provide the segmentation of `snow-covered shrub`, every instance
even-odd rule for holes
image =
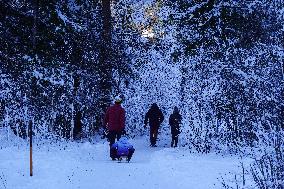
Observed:
[[[35,103],[37,110],[35,113],[36,117],[35,123],[39,135],[47,135],[51,133],[64,138],[76,138],[86,137],[90,134],[93,134],[95,127],[95,117],[97,114],[97,106],[96,74],[91,75],[83,71],[75,71],[67,65],[66,67],[56,68],[39,68],[34,71],[35,81],[36,99],[42,99]]]
[[[232,179],[225,178],[222,175],[222,181],[223,188],[228,189],[239,189],[237,188],[248,189],[254,188],[261,189],[284,189],[284,142],[283,138],[284,134],[282,130],[277,131],[272,131],[269,133],[261,133],[262,137],[260,137],[259,141],[259,145],[254,147],[251,151],[243,151],[243,156],[246,159],[251,159],[250,163],[245,165],[244,162],[244,158],[242,158],[241,165],[242,170],[235,174],[230,173],[229,177]]]
[[[52,68],[48,67],[38,66],[36,69],[24,72],[18,76],[17,80],[6,74],[0,74],[0,87],[1,91],[0,96],[0,120],[1,126],[10,127],[16,136],[27,138],[27,127],[29,120],[33,120],[33,133],[38,137],[47,137],[51,135],[67,138],[73,138],[73,133],[80,133],[80,137],[82,136],[86,137],[90,134],[94,134],[95,126],[95,117],[97,114],[97,96],[96,74],[91,75],[82,70],[78,71],[66,66]],[[78,129],[75,127],[79,125]]]
[[[256,188],[261,189],[283,189],[284,187],[284,141],[283,139],[284,135],[283,131],[281,132],[277,132],[270,135],[270,140],[271,146],[264,148],[262,152],[258,157],[254,157],[255,161],[254,162],[251,166],[250,171],[253,177],[254,183],[255,181]]]
[[[229,173],[229,175],[225,175],[226,177],[225,179],[222,175],[220,179],[219,177],[218,179],[221,183],[222,184],[222,188],[227,189],[246,189],[250,188],[246,186],[250,185],[247,181],[247,177],[249,174],[244,165],[242,161],[240,164],[241,171],[240,172],[235,174]]]
[[[25,124],[26,108],[25,104],[26,100],[25,95],[21,89],[24,85],[21,83],[21,79],[16,80],[11,77],[11,76],[7,74],[1,73],[0,76],[0,88],[1,92],[0,97],[0,118],[1,126],[7,127],[10,126],[15,135],[25,138],[27,136]],[[21,87],[19,84],[20,82],[22,85]]]

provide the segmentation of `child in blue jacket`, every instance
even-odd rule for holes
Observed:
[[[126,157],[126,160],[129,162],[135,150],[133,146],[129,143],[127,138],[123,136],[118,141],[113,144],[112,145],[110,151],[111,156],[112,160],[116,160],[116,158],[120,160],[121,160],[122,157]]]

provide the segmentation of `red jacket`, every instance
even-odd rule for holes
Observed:
[[[121,130],[125,129],[125,112],[124,108],[122,108],[120,104],[114,104],[114,105],[108,108],[104,119],[105,126],[107,127],[109,131],[123,131]]]

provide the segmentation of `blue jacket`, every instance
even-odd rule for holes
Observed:
[[[120,141],[115,142],[111,147],[112,148],[116,148],[117,150],[117,156],[127,156],[129,154],[129,150],[134,150],[133,146],[129,143],[126,137],[122,137],[118,140]]]

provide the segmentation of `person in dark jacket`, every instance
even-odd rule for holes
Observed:
[[[122,98],[118,96],[116,97],[115,98],[115,104],[109,107],[106,112],[104,119],[104,123],[105,129],[106,129],[108,134],[107,135],[109,142],[110,147],[114,144],[116,140],[119,140],[122,134],[125,134],[125,111],[123,107],[121,106],[122,100]]]
[[[163,122],[164,118],[162,111],[161,111],[156,103],[153,103],[151,106],[151,107],[147,113],[146,114],[144,122],[144,127],[145,129],[149,121],[150,131],[150,146],[155,147],[156,147],[156,143],[157,139],[158,131],[159,128],[161,123]]]
[[[178,136],[180,133],[180,126],[182,118],[177,107],[174,107],[174,111],[173,112],[170,116],[169,120],[169,124],[171,127],[171,132],[172,136],[171,147],[177,147],[178,141]]]

